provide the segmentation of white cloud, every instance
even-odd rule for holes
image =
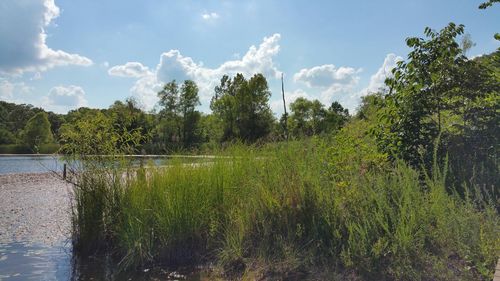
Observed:
[[[310,68],[305,68],[294,74],[294,82],[303,84],[310,88],[316,95],[312,99],[317,99],[327,106],[328,106],[334,101],[338,101],[345,107],[351,110],[355,107],[355,100],[352,98],[352,94],[359,83],[360,78],[359,73],[363,70],[343,66],[338,68],[331,64],[324,64],[326,65],[317,66]]]
[[[294,75],[294,82],[303,83],[312,90],[316,98],[327,106],[336,100],[351,112],[354,112],[360,101],[360,97],[370,93],[378,91],[386,86],[384,83],[386,78],[392,75],[392,70],[402,58],[391,53],[386,56],[381,67],[370,77],[370,81],[367,87],[360,90],[358,89],[360,79],[359,74],[362,69],[355,69],[351,67],[341,67],[337,68],[333,65],[329,64],[314,67],[307,69],[303,69]]]
[[[216,12],[213,12],[209,13],[205,13],[201,15],[204,20],[215,20],[219,18],[219,16]]]
[[[268,77],[279,78],[280,73],[273,59],[280,51],[279,41],[281,37],[280,34],[275,34],[269,37],[265,37],[259,47],[251,46],[246,53],[241,59],[226,61],[216,68],[211,68],[205,67],[202,63],[196,62],[190,57],[183,56],[179,50],[171,50],[160,55],[160,60],[154,71],[150,71],[145,75],[140,77],[131,89],[131,93],[149,109],[153,108],[157,101],[156,93],[160,90],[163,84],[172,80],[182,81],[188,79],[195,81],[198,85],[200,89],[200,98],[203,103],[209,101],[213,93],[214,88],[224,74],[232,76],[238,73],[242,73],[245,77],[249,77],[257,73],[262,73]]]
[[[31,79],[29,80],[38,80],[42,79],[41,73],[39,72],[35,72]]]
[[[87,101],[85,97],[85,91],[81,87],[72,85],[66,86],[61,85],[52,88],[49,92],[48,95],[42,98],[42,104],[44,108],[60,113],[64,113],[70,110],[78,108],[83,106],[87,106]]]
[[[2,0],[0,7],[0,50],[0,73],[16,74],[20,74],[26,71],[44,71],[55,66],[70,65],[78,65],[87,66],[92,64],[91,60],[83,56],[76,54],[71,54],[64,51],[51,49],[46,43],[46,39],[47,35],[45,29],[53,20],[59,16],[60,10],[55,4],[54,0]]]
[[[392,77],[392,69],[397,66],[397,62],[403,60],[403,58],[392,53],[391,53],[386,56],[382,65],[375,74],[371,76],[369,86],[362,91],[362,96],[371,93],[376,92],[385,87],[385,79],[391,77]]]
[[[144,108],[148,110],[154,108],[154,107],[158,101],[157,93],[162,90],[162,83],[158,82],[155,75],[150,75],[140,78],[134,85],[130,91],[133,96],[144,106]]]
[[[137,62],[128,62],[124,65],[120,65],[114,66],[108,70],[108,74],[112,76],[127,77],[132,77],[137,78],[145,76],[152,74],[151,73],[148,68],[148,67],[143,66],[141,63]]]
[[[19,99],[25,96],[31,94],[33,88],[27,85],[23,82],[11,82],[4,79],[0,79],[0,99],[8,102],[23,103],[22,99]]]
[[[360,102],[360,98],[368,94],[380,91],[385,89],[385,79],[392,76],[392,69],[397,66],[397,62],[403,60],[401,57],[396,55],[390,52],[385,58],[383,63],[376,73],[370,77],[370,81],[367,87],[359,91],[352,91],[348,93],[343,94],[335,93],[335,90],[331,93],[326,92],[322,94],[328,95],[335,96],[339,97],[339,101],[343,106],[348,108],[350,112],[355,112]]]
[[[343,67],[337,68],[331,64],[325,64],[327,65],[316,66],[308,69],[306,68],[302,69],[294,75],[294,81],[303,83],[309,87],[329,88],[333,86],[347,86],[355,84],[359,81],[358,73],[362,70],[358,69],[359,70],[349,67]]]

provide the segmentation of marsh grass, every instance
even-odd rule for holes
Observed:
[[[317,139],[269,145],[260,148],[236,145],[218,153],[221,157],[201,165],[190,165],[180,160],[173,160],[167,167],[155,169],[126,169],[126,165],[118,169],[93,171],[82,176],[76,190],[74,220],[75,248],[88,253],[110,252],[117,257],[122,268],[136,268],[153,264],[164,264],[170,266],[215,264],[231,277],[246,276],[252,272],[261,272],[261,277],[271,273],[283,276],[291,272],[305,272],[322,267],[338,273],[349,272],[366,279],[410,280],[487,279],[491,277],[496,259],[500,253],[500,220],[492,204],[484,204],[480,211],[468,196],[464,199],[446,191],[444,171],[435,172],[422,183],[420,174],[401,162],[391,164],[354,142],[337,138],[332,144]],[[349,147],[357,147],[353,155]]]

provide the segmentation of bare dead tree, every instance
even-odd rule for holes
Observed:
[[[287,117],[288,118],[286,107],[285,97],[284,84],[283,73],[281,74],[282,90],[282,95],[284,111],[284,123],[283,123],[285,134],[285,139],[289,140],[288,139]]]

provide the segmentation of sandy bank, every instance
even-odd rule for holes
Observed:
[[[56,243],[60,243],[69,237],[71,224],[70,221],[70,195],[71,185],[49,173],[41,174],[14,174],[0,175],[0,243],[20,242],[37,243],[52,245]]]

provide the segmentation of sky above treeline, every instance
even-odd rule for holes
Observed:
[[[337,100],[351,111],[355,110],[362,96],[383,86],[383,81],[398,60],[406,58],[409,51],[404,39],[411,36],[422,37],[425,26],[439,31],[450,22],[463,24],[475,45],[468,53],[469,57],[490,53],[500,47],[500,42],[493,39],[494,32],[500,32],[500,4],[480,11],[477,6],[484,1],[467,0],[313,1],[238,1],[234,0],[200,1],[137,0],[131,1],[105,0],[0,0],[0,100],[18,103],[27,103],[60,113],[83,106],[105,109],[115,101],[134,97],[146,111],[154,109],[157,101],[156,94],[163,84],[172,80],[193,79],[200,87],[201,110],[207,113],[214,88],[224,74],[243,73],[247,78],[256,73],[266,74],[272,94],[270,105],[276,114],[282,113],[280,76],[284,72],[287,103],[299,97],[319,100],[327,105]]]

